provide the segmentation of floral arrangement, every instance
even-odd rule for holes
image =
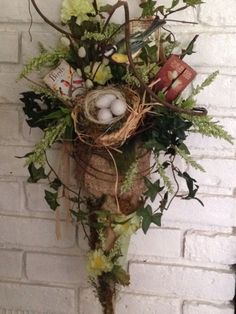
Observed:
[[[192,89],[188,96],[184,97],[182,91],[196,77],[196,72],[183,61],[184,57],[192,54],[197,36],[185,47],[176,42],[174,35],[167,27],[173,13],[202,4],[201,0],[174,0],[169,8],[150,0],[140,2],[141,16],[135,19],[130,19],[127,1],[119,1],[113,5],[90,0],[63,0],[61,11],[62,26],[55,25],[42,13],[34,0],[29,0],[45,22],[60,32],[61,36],[56,49],[48,49],[39,43],[40,54],[28,62],[20,74],[20,78],[25,78],[33,85],[31,91],[22,93],[21,99],[29,126],[43,130],[43,137],[31,152],[24,156],[30,175],[28,181],[34,183],[40,180],[48,180],[49,187],[45,192],[45,200],[54,211],[58,214],[61,207],[67,209],[68,219],[82,227],[90,248],[87,267],[90,279],[105,313],[114,313],[114,303],[117,285],[129,285],[130,278],[125,268],[124,260],[130,236],[141,227],[146,234],[151,224],[160,226],[163,215],[177,196],[187,201],[191,199],[202,203],[197,194],[199,187],[195,179],[188,173],[179,169],[177,160],[179,156],[187,164],[201,171],[205,170],[192,158],[185,141],[192,131],[207,136],[221,138],[232,143],[232,137],[209,116],[206,109],[197,106],[196,96],[215,79],[217,73],[213,73],[201,84]],[[54,170],[47,151],[56,143],[60,144],[54,149],[62,151],[59,171]],[[111,18],[117,10],[124,11],[125,22],[121,24],[114,23]],[[75,176],[78,184],[76,188],[71,183],[70,176]],[[29,75],[33,72],[38,72],[38,80],[34,81]],[[180,186],[181,179],[186,183],[186,191],[181,191]],[[57,218],[57,234],[60,238],[60,219]],[[73,175],[70,171],[70,160],[74,160]],[[150,179],[153,173],[159,178],[155,181]],[[153,160],[150,165],[150,155]]]

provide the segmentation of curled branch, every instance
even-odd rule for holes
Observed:
[[[59,27],[48,19],[41,11],[37,5],[35,1],[36,0],[31,0],[31,2],[37,12],[44,21],[49,25],[55,29],[59,32],[67,36],[68,37],[73,37],[72,34]]]
[[[188,110],[181,108],[169,103],[166,101],[159,98],[152,90],[152,89],[147,86],[139,75],[135,67],[135,65],[132,56],[130,45],[130,39],[129,14],[129,10],[128,5],[126,1],[119,1],[114,7],[118,8],[118,7],[122,6],[124,7],[125,15],[125,33],[126,47],[129,63],[133,73],[140,83],[140,84],[145,90],[148,94],[158,102],[163,105],[167,108],[173,111],[186,114],[192,116],[203,116],[207,115],[207,110],[204,108],[195,108],[192,110]]]

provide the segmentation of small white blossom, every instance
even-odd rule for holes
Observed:
[[[93,82],[89,79],[87,79],[85,83],[87,89],[88,88],[89,89],[93,87],[94,86]]]
[[[86,51],[84,47],[83,46],[79,48],[78,51],[78,56],[81,58],[85,58],[86,56]]]

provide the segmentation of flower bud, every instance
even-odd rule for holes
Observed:
[[[89,89],[93,87],[94,86],[93,82],[89,79],[87,79],[85,83],[87,89]]]
[[[86,54],[86,51],[84,47],[82,45],[78,50],[78,56],[81,58],[85,58]]]

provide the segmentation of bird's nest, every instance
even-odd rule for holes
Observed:
[[[87,144],[98,147],[118,147],[125,143],[128,138],[134,134],[142,122],[144,115],[150,110],[150,106],[147,106],[141,102],[140,96],[132,89],[125,87],[116,88],[112,87],[108,87],[106,88],[98,89],[88,92],[87,94],[80,97],[72,113],[72,119],[73,117],[75,131],[80,141]],[[96,114],[95,101],[100,97],[107,94],[112,94],[116,96],[116,98],[120,99],[126,102],[128,106],[126,113],[123,115],[112,119],[109,124],[98,121]]]

